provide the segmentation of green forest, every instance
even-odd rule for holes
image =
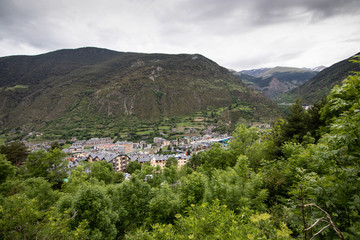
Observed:
[[[154,168],[149,165],[129,164],[130,180],[124,180],[124,173],[115,173],[111,165],[105,162],[86,163],[68,172],[63,153],[55,146],[49,151],[28,152],[20,143],[0,146],[0,239],[306,239],[360,239],[360,72],[355,72],[343,81],[341,86],[335,86],[327,97],[308,111],[303,110],[300,99],[290,108],[290,114],[284,119],[278,120],[269,131],[243,125],[238,125],[228,146],[215,145],[209,150],[193,155],[187,165],[178,169],[176,161],[170,161],[164,169]],[[355,61],[360,65],[360,59]]]

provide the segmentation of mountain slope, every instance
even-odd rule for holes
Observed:
[[[322,98],[326,96],[334,86],[339,84],[353,71],[360,71],[360,65],[348,61],[355,56],[360,54],[359,53],[349,58],[334,64],[331,66],[323,70],[317,75],[308,81],[304,84],[292,90],[282,98],[290,98],[294,99],[298,97],[301,98],[304,104],[314,104]]]
[[[244,81],[249,85],[263,92],[267,97],[274,98],[283,93],[287,92],[292,89],[304,83],[317,74],[315,71],[308,69],[295,68],[285,67],[277,67],[273,68],[266,68],[249,70],[245,70],[234,74]]]
[[[229,106],[235,102],[250,106],[253,110],[250,118],[257,120],[264,118],[273,118],[278,116],[276,108],[269,100],[260,93],[247,87],[227,70],[219,66],[214,62],[198,54],[193,55],[183,54],[178,55],[127,53],[116,52],[104,49],[89,48],[71,50],[61,50],[37,56],[19,56],[0,58],[0,129],[21,127],[30,130],[45,128],[61,129],[70,123],[80,128],[93,128],[100,121],[121,121],[135,119],[143,121],[156,121],[162,118],[183,115],[206,109],[210,106],[216,108]]]

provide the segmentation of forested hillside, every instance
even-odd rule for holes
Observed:
[[[354,56],[336,63],[329,67],[323,70],[318,74],[302,85],[290,91],[282,96],[283,100],[289,99],[302,98],[304,104],[313,104],[319,101],[323,98],[327,96],[332,88],[336,85],[340,84],[352,71],[360,71],[360,66],[350,61]],[[360,54],[358,52],[355,56]]]
[[[130,180],[124,180],[122,174],[113,172],[112,166],[104,162],[80,165],[70,173],[66,173],[61,151],[56,148],[48,152],[39,151],[28,154],[19,143],[1,147],[0,164],[0,239],[312,239],[360,239],[360,178],[360,142],[360,71],[332,89],[325,103],[317,105],[309,111],[304,111],[299,100],[291,108],[291,113],[285,120],[279,120],[270,131],[261,131],[241,125],[234,131],[230,146],[214,145],[210,150],[194,155],[185,167],[178,169],[175,162],[162,169],[144,165],[127,170],[132,173]],[[68,182],[60,181],[67,176]]]

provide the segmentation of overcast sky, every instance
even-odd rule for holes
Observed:
[[[0,0],[0,56],[17,55],[34,55],[65,48],[76,48],[88,46],[100,47],[118,51],[154,53],[199,53],[213,60],[222,66],[237,70],[265,67],[283,66],[312,67],[323,65],[329,66],[337,62],[360,52],[360,0],[101,0]]]

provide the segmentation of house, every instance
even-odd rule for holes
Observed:
[[[90,162],[101,161],[105,161],[112,164],[115,171],[118,172],[125,172],[128,164],[130,161],[130,157],[126,155],[122,154],[118,154],[106,152],[98,152],[100,153],[95,153],[91,154],[87,157],[87,161]]]
[[[133,142],[122,141],[122,142],[119,141],[114,144],[124,153],[122,154],[128,154],[132,152],[133,152],[133,148],[134,144]]]
[[[156,137],[153,139],[154,143],[155,144],[159,147],[164,146],[168,146],[170,145],[170,141],[160,137]]]
[[[162,170],[165,166],[166,162],[168,158],[168,156],[164,155],[155,155],[151,158],[150,163],[150,165],[154,167],[159,166]]]
[[[178,168],[179,168],[187,163],[190,156],[186,156],[185,154],[177,154],[175,155],[154,155],[152,158],[151,156],[150,165],[154,167],[159,166],[160,166],[161,169],[164,169],[167,161],[170,157],[173,157],[177,159],[178,161]]]
[[[79,153],[84,151],[84,147],[82,146],[75,146],[73,145],[69,147],[68,152],[71,153]]]
[[[186,154],[177,154],[174,156],[178,161],[178,168],[180,168],[186,164],[191,156],[187,156]]]
[[[150,162],[151,159],[149,155],[147,154],[132,154],[134,155],[130,155],[130,157],[132,161],[136,161],[142,164],[149,162]]]
[[[108,138],[92,138],[88,140],[84,143],[84,147],[87,148],[93,147],[99,145],[103,145],[112,144],[113,142],[111,138],[107,137]]]

